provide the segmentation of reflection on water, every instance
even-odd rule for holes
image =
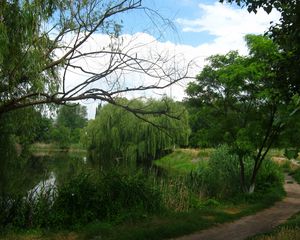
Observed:
[[[42,193],[51,196],[53,195],[56,188],[56,177],[54,172],[51,172],[49,178],[45,180],[44,179],[39,182],[33,189],[29,190],[28,195],[29,198],[31,199],[35,199]]]
[[[7,167],[5,173],[5,185],[5,192],[8,194],[20,194],[24,195],[29,194],[34,197],[43,190],[43,191],[47,191],[57,184],[62,183],[67,180],[73,175],[90,166],[89,165],[85,153],[80,153],[56,152],[52,154],[37,154],[21,159],[15,159],[11,167]]]
[[[49,154],[39,153],[22,160],[23,162],[19,168],[13,167],[11,169],[7,169],[7,181],[6,193],[16,193],[35,198],[41,191],[51,195],[55,190],[56,186],[65,182],[78,173],[87,168],[101,169],[105,169],[105,166],[101,165],[101,161],[92,161],[86,157],[85,153],[56,152]],[[136,170],[136,168],[141,168],[145,170],[145,172],[151,172],[158,176],[163,176],[165,171],[153,165],[137,166],[134,163],[131,170]],[[122,166],[114,165],[114,169]],[[15,162],[20,162],[18,158]]]

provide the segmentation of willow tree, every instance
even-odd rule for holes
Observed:
[[[166,52],[160,52],[150,53],[145,44],[136,43],[121,35],[122,25],[126,24],[125,14],[130,11],[139,11],[150,17],[157,24],[167,24],[167,21],[156,12],[142,5],[142,0],[91,0],[81,1],[55,0],[51,1],[41,0],[24,1],[18,0],[5,0],[0,2],[0,116],[13,110],[30,106],[51,103],[59,104],[86,99],[97,99],[115,104],[115,98],[127,92],[136,91],[144,91],[150,89],[162,89],[184,78],[187,74],[186,67],[181,68],[174,66],[175,59]],[[130,81],[125,77],[130,73],[141,74],[152,79],[154,81]],[[73,80],[72,71],[82,78]]]
[[[144,6],[141,0],[86,0],[82,1],[56,0],[0,0],[0,6],[0,135],[4,142],[8,142],[9,136],[3,129],[6,124],[5,120],[10,118],[9,114],[14,114],[15,110],[31,106],[38,106],[46,104],[64,104],[85,99],[95,99],[117,105],[131,111],[141,113],[139,109],[131,109],[116,102],[116,98],[122,96],[128,92],[165,88],[185,77],[187,73],[187,67],[174,67],[175,57],[165,52],[159,52],[151,53],[151,48],[147,48],[147,44],[132,41],[122,35],[122,25],[126,25],[126,17],[128,12],[138,11],[144,15],[143,21],[150,17],[157,26],[169,23],[156,12]],[[5,155],[10,155],[4,144],[0,144],[0,152],[7,152],[0,155],[0,166]],[[22,116],[15,121],[23,121]],[[165,113],[166,107],[160,113]]]
[[[119,163],[124,163],[128,165],[135,165],[141,163],[146,164],[150,164],[152,160],[173,149],[174,145],[186,146],[188,144],[189,128],[186,111],[180,103],[176,103],[169,99],[157,100],[132,100],[120,99],[118,102],[127,106],[153,113],[152,114],[140,115],[122,109],[110,104],[105,105],[99,110],[95,120],[91,121],[86,129],[88,150],[91,154],[93,159],[100,162],[103,166],[112,165]],[[168,105],[168,111],[172,116],[163,115],[155,116],[155,112],[159,112]]]

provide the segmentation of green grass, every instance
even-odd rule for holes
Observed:
[[[201,207],[185,212],[165,212],[159,215],[153,216],[142,215],[137,219],[128,219],[124,222],[120,221],[108,222],[102,222],[96,221],[85,226],[82,226],[72,231],[62,231],[54,232],[41,230],[16,233],[8,233],[0,239],[15,240],[21,240],[60,239],[74,239],[83,240],[90,239],[113,240],[132,240],[153,239],[157,240],[176,237],[196,231],[208,228],[216,224],[235,220],[243,216],[252,214],[262,209],[271,205],[276,201],[281,199],[284,194],[282,188],[271,189],[266,193],[256,193],[252,195],[242,195],[230,201],[218,201],[210,199],[202,203]]]
[[[193,170],[194,170],[198,167],[200,162],[208,160],[214,150],[215,149],[207,148],[205,149],[178,149],[176,150],[172,153],[162,158],[155,161],[154,163],[158,166],[163,168],[170,172],[174,172],[176,174],[184,174],[188,173]],[[272,158],[272,157],[279,158],[284,158],[284,149],[282,149],[272,148],[268,153],[267,157]]]
[[[197,203],[193,209],[179,212],[175,212],[171,210],[163,211],[159,214],[155,215],[141,215],[130,217],[120,216],[112,222],[104,222],[96,221],[84,226],[79,226],[75,229],[62,231],[41,230],[25,232],[20,232],[13,230],[4,235],[0,235],[0,239],[6,239],[10,240],[17,239],[24,240],[57,239],[76,239],[80,240],[91,239],[114,240],[118,239],[122,240],[149,239],[163,239],[176,237],[180,236],[211,227],[218,223],[232,221],[246,215],[250,215],[265,208],[270,206],[275,202],[283,198],[285,194],[281,186],[270,189],[266,192],[256,192],[250,195],[241,194],[230,199],[225,200],[207,199],[203,199]],[[184,174],[196,168],[200,162],[206,161],[210,156],[213,150],[211,149],[198,150],[188,149],[180,149],[163,158],[156,161],[157,165],[168,170],[174,174]]]
[[[172,153],[162,158],[157,160],[154,162],[156,165],[165,169],[169,172],[176,174],[184,174],[188,173],[193,170],[194,170],[198,167],[200,162],[208,160],[213,150],[214,149],[177,149]]]

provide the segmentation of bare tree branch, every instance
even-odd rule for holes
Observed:
[[[134,113],[135,115],[156,113],[147,110],[130,108],[129,106],[123,106],[115,100],[127,93],[164,89],[184,79],[190,78],[188,72],[191,63],[184,64],[180,61],[176,66],[177,57],[165,52],[156,52],[148,50],[148,42],[137,43],[136,35],[131,40],[119,35],[118,25],[114,17],[132,10],[140,10],[145,11],[147,16],[151,18],[154,14],[167,24],[168,20],[163,18],[156,11],[143,7],[141,0],[119,0],[111,1],[89,0],[86,4],[80,1],[69,2],[68,8],[63,5],[58,5],[55,13],[55,18],[44,20],[45,29],[37,28],[36,33],[37,37],[27,43],[23,57],[8,76],[0,76],[1,80],[0,85],[0,114],[29,106],[52,103],[61,104],[87,99],[99,100],[114,104]],[[34,66],[34,74],[27,75],[29,67],[26,62],[33,52],[40,50],[43,61]],[[93,48],[89,48],[89,44],[98,33],[105,33],[110,40],[108,45],[97,43]],[[84,74],[86,78],[81,78],[81,81],[70,85],[72,71],[77,74]],[[143,76],[143,81],[134,81],[133,76]],[[7,85],[6,77],[16,85]],[[150,19],[154,25],[156,25],[155,19]],[[163,114],[168,114],[166,110],[159,112]],[[37,22],[40,27],[42,22]],[[19,79],[15,79],[19,73]]]

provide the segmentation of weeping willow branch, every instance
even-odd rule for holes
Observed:
[[[180,56],[175,56],[163,51],[159,52],[150,51],[147,42],[139,43],[137,38],[125,39],[120,33],[120,24],[116,21],[116,17],[126,12],[136,10],[144,12],[156,26],[170,24],[168,20],[162,17],[156,11],[143,7],[141,0],[89,0],[84,2],[78,1],[67,1],[59,4],[51,1],[44,6],[22,5],[12,5],[8,0],[4,3],[11,11],[20,14],[20,18],[26,22],[26,13],[32,10],[32,25],[25,25],[20,29],[16,29],[22,36],[20,44],[20,54],[12,61],[17,63],[7,71],[1,67],[0,76],[0,114],[30,106],[53,103],[62,104],[87,99],[101,100],[121,107],[135,114],[156,114],[147,110],[131,108],[118,103],[117,99],[129,93],[164,89],[189,77],[188,72],[191,62],[185,64]],[[110,41],[106,44],[99,46],[95,39],[100,36]],[[157,114],[168,114],[166,109],[155,113]],[[74,80],[74,76],[81,76],[80,81]],[[13,49],[9,41],[6,49]]]

